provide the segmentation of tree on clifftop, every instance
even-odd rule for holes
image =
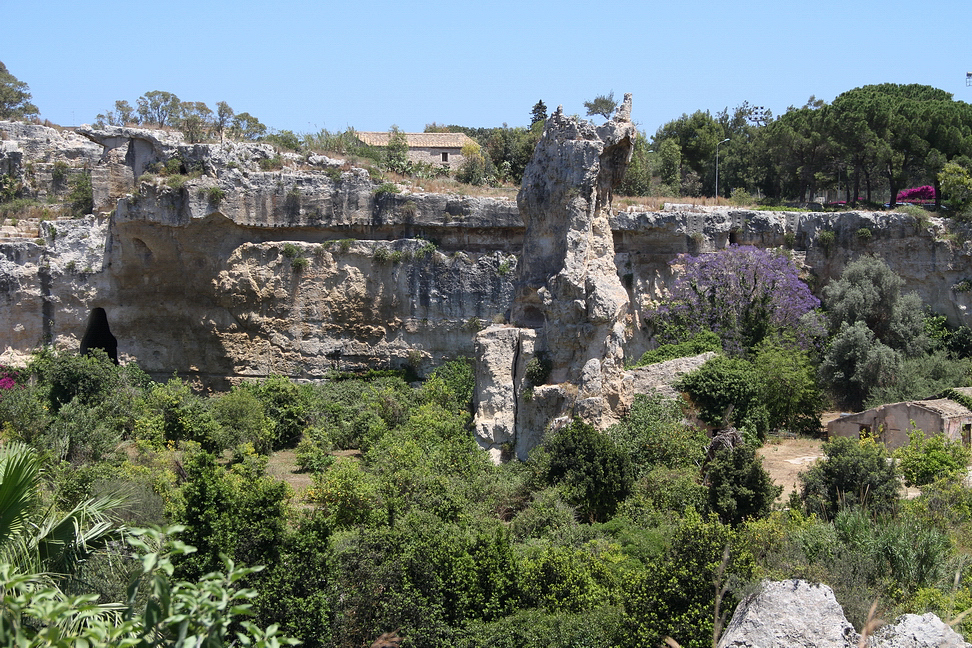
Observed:
[[[545,122],[547,118],[547,108],[543,101],[539,100],[532,108],[531,119],[531,126],[539,122]]]
[[[148,92],[137,99],[138,113],[142,123],[156,125],[161,128],[173,123],[179,115],[181,103],[178,97],[172,93],[157,90]]]
[[[10,73],[2,61],[0,61],[0,119],[11,120],[24,119],[28,117],[38,115],[39,111],[36,106],[30,103],[31,95],[27,84],[19,80]]]
[[[597,95],[594,100],[584,102],[584,106],[587,111],[587,116],[600,115],[610,120],[610,118],[619,103],[614,99],[613,90],[607,95]]]

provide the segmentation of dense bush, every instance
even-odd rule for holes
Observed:
[[[678,401],[657,396],[636,395],[628,415],[608,430],[608,434],[622,451],[629,457],[637,474],[642,474],[657,465],[673,468],[687,468],[698,469],[702,464],[709,441],[704,431],[684,424],[682,409]]]
[[[651,568],[633,575],[624,587],[625,635],[631,645],[660,645],[665,636],[669,636],[686,648],[706,648],[712,645],[716,611],[716,600],[720,603],[719,616],[730,614],[739,595],[722,589],[728,587],[730,579],[749,579],[753,569],[752,556],[737,541],[735,533],[716,519],[706,519],[690,510],[677,524],[665,555]]]
[[[875,512],[888,512],[894,510],[898,497],[899,483],[895,465],[889,462],[885,446],[871,441],[859,441],[837,436],[822,446],[827,459],[816,464],[800,476],[801,486],[800,498],[806,511],[818,514],[828,519],[833,518],[842,507],[863,507]]]
[[[820,418],[823,408],[823,401],[816,383],[815,370],[808,353],[791,340],[775,338],[766,338],[754,350],[752,361],[760,383],[760,398],[767,411],[769,428],[775,430],[785,430],[795,433],[816,436],[821,430]]]
[[[916,429],[909,435],[909,444],[895,451],[894,456],[908,486],[924,486],[941,479],[954,479],[965,474],[970,458],[970,450],[959,441],[948,441],[942,433],[927,437],[923,431]]]
[[[899,380],[901,365],[906,358],[923,358],[934,345],[927,333],[926,320],[920,297],[915,293],[902,295],[900,290],[904,282],[879,258],[863,256],[847,265],[839,280],[824,288],[824,300],[830,322],[835,334],[824,355],[820,370],[821,376],[838,401],[854,409],[860,409],[873,390],[884,389],[889,397],[893,395],[895,385]],[[922,374],[921,367],[924,363],[919,363],[911,374]],[[911,381],[916,385],[929,380],[922,377]],[[905,382],[901,390],[906,391]]]
[[[770,513],[773,504],[782,491],[782,486],[774,485],[754,448],[747,443],[733,448],[724,448],[717,452],[705,468],[705,481],[708,488],[708,502],[710,510],[719,516],[721,522],[735,526],[748,519],[764,517]]]
[[[579,420],[575,420],[552,435],[544,442],[542,458],[538,457],[537,461],[547,483],[560,486],[568,502],[577,507],[580,514],[586,519],[604,521],[613,515],[619,503],[629,494],[633,480],[630,459],[608,436]]]
[[[746,430],[760,439],[764,438],[769,426],[769,414],[761,399],[761,381],[756,369],[746,360],[721,356],[709,361],[695,371],[688,374],[677,383],[676,388],[688,394],[695,406],[702,421],[713,427],[723,427],[731,424]]]

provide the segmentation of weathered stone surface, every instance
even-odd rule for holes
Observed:
[[[576,393],[562,404],[587,421],[603,427],[612,422],[625,398],[623,374],[625,323],[630,298],[620,281],[615,263],[613,236],[609,222],[613,186],[619,182],[630,160],[636,129],[630,120],[631,98],[628,94],[615,117],[600,127],[564,115],[560,108],[545,123],[544,132],[527,167],[517,200],[525,231],[517,291],[512,308],[512,321],[518,326],[537,330],[537,346],[553,363],[549,383],[572,385]]]
[[[474,426],[477,442],[490,453],[491,458],[498,463],[502,458],[504,446],[512,448],[515,441],[518,393],[522,386],[522,356],[524,341],[529,346],[527,353],[531,352],[535,335],[533,331],[505,326],[492,326],[480,332],[476,337],[476,382],[474,400],[477,404]]]
[[[800,580],[786,580],[777,582],[764,582],[760,592],[747,598],[738,605],[718,644],[719,648],[810,648],[856,648],[860,636],[848,621],[829,587]]]
[[[719,648],[854,648],[860,644],[861,637],[847,620],[830,587],[799,580],[787,580],[775,582],[764,581],[760,591],[740,603],[718,643]],[[874,648],[929,648],[934,647],[965,648],[969,645],[933,613],[922,615],[903,615],[894,624],[881,627],[871,636],[867,637],[866,644]]]
[[[971,645],[964,641],[962,637],[933,613],[927,613],[922,615],[906,614],[898,618],[894,624],[880,627],[870,639],[869,645],[875,648],[967,648]]]
[[[657,393],[668,398],[676,398],[678,394],[673,386],[682,377],[698,368],[717,355],[715,352],[707,352],[694,356],[674,359],[642,367],[633,368],[626,371],[626,379],[630,381],[629,391],[634,394],[648,394]]]

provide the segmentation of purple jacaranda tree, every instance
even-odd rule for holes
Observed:
[[[674,342],[703,330],[711,330],[720,336],[726,353],[742,355],[774,332],[791,333],[804,348],[809,348],[814,340],[826,332],[823,319],[816,311],[820,303],[801,279],[791,259],[785,253],[769,251],[750,246],[732,246],[725,250],[695,256],[683,254],[673,261],[677,277],[670,290],[670,296],[650,314],[661,342]]]

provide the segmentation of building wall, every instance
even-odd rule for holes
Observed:
[[[885,443],[890,450],[907,445],[909,441],[909,435],[913,429],[912,423],[928,435],[932,435],[943,432],[950,441],[963,441],[963,425],[972,424],[972,416],[959,416],[946,418],[941,414],[912,403],[895,403],[871,410],[839,418],[828,425],[828,433],[832,436],[840,436],[859,439],[862,426],[869,428],[871,435]]]
[[[436,165],[443,165],[456,170],[461,164],[464,159],[459,148],[431,147],[410,147],[408,153],[408,159],[414,162],[421,162]],[[448,154],[448,162],[442,162],[442,153]]]

